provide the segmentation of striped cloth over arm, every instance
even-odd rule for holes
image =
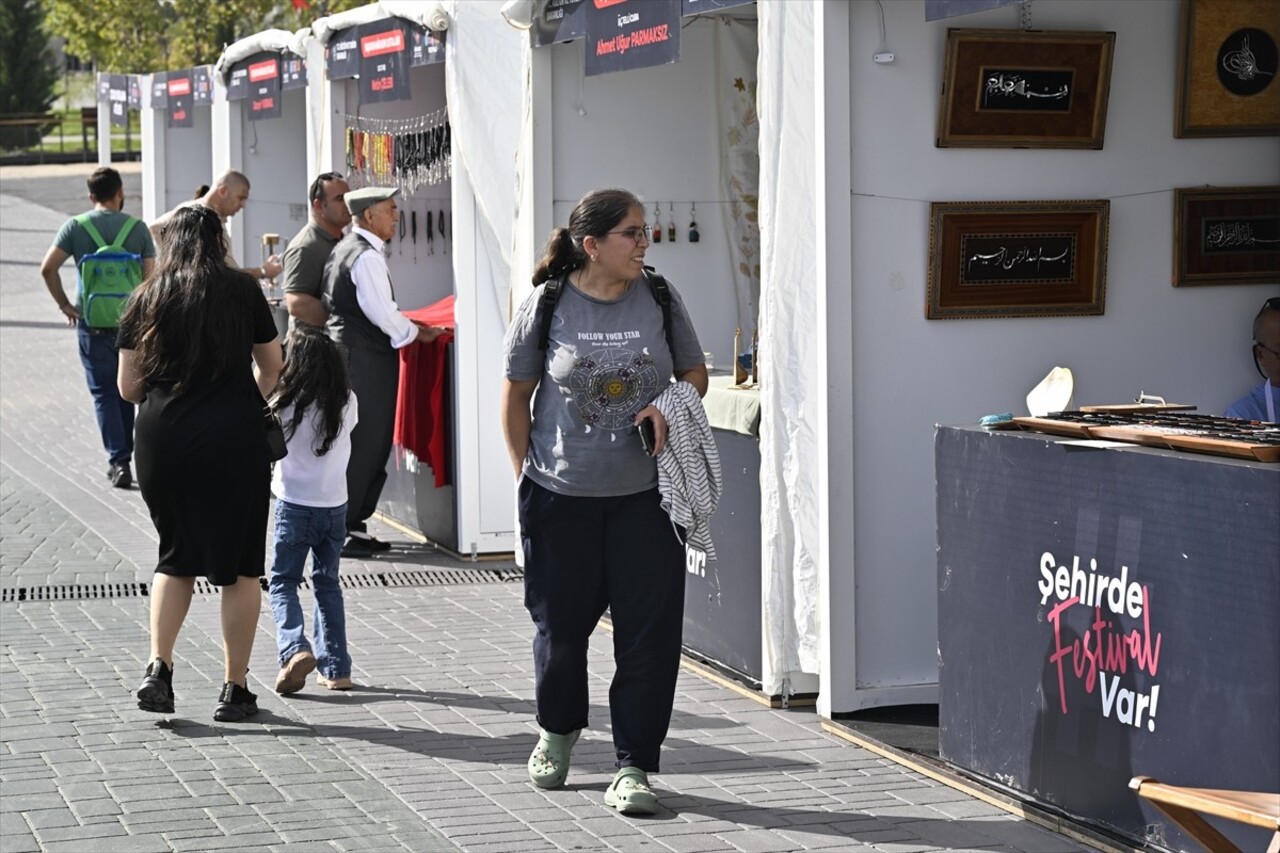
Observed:
[[[656,457],[661,505],[674,523],[687,531],[686,545],[703,551],[709,560],[716,559],[710,531],[710,518],[717,506],[722,490],[721,466],[717,448],[698,391],[688,382],[676,382],[663,391],[653,402],[667,422],[667,438],[663,451]]]

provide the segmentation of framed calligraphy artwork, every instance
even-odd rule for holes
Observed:
[[[1233,284],[1280,284],[1280,186],[1175,189],[1174,250],[1173,285],[1178,286]]]
[[[941,147],[1070,148],[1101,149],[1103,145],[1115,36],[1114,32],[1034,31],[949,28],[935,144]]]
[[[1183,0],[1181,8],[1177,97],[1174,136],[1180,138],[1280,135],[1280,16],[1274,0]]]
[[[937,319],[1103,315],[1104,311],[1109,200],[1071,201],[941,202],[931,203],[926,318]]]

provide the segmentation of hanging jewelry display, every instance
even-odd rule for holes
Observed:
[[[662,229],[660,208],[659,204],[655,201],[654,223],[653,221],[651,240],[652,243],[661,243],[663,235]]]
[[[413,259],[416,264],[417,259],[416,245],[417,235],[417,223],[416,210],[410,210],[410,224],[411,236],[413,247]]]
[[[691,220],[688,233],[688,239],[690,243],[695,243],[699,242],[700,236],[696,219],[696,202],[691,202]]]
[[[426,210],[426,226],[427,256],[434,255],[434,240],[433,217],[432,211]]]
[[[346,166],[353,188],[364,186],[397,186],[407,196],[421,186],[435,185],[451,178],[451,131],[446,109],[441,109],[424,116],[405,119],[379,119],[345,115]]]
[[[445,227],[445,211],[442,209],[438,211],[437,223],[437,227],[442,243],[442,253],[447,255],[449,242],[446,240]]]
[[[403,210],[399,210],[398,237],[398,241],[397,245],[398,249],[398,254],[403,254],[403,239],[406,234],[406,229],[405,214]]]
[[[669,218],[667,228],[667,232],[668,242],[672,243],[676,242],[676,237],[677,229],[674,216],[674,202],[669,202]]]

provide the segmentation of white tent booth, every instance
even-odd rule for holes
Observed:
[[[515,190],[514,163],[520,120],[520,49],[518,37],[498,15],[499,3],[382,2],[314,21],[307,45],[308,97],[305,132],[299,126],[295,144],[305,144],[307,175],[333,170],[347,175],[351,186],[400,186],[401,232],[390,241],[388,261],[400,309],[412,311],[452,296],[457,335],[449,347],[448,396],[451,405],[447,484],[425,464],[399,449],[394,451],[378,512],[447,550],[471,559],[514,550],[514,490],[498,415]]]
[[[761,690],[768,695],[817,689],[818,712],[827,717],[879,706],[934,703],[938,701],[937,581],[932,435],[936,423],[973,423],[984,414],[1021,409],[1026,393],[1056,364],[1072,365],[1093,402],[1118,402],[1154,387],[1216,413],[1257,379],[1240,367],[1240,344],[1260,300],[1258,287],[1171,288],[1172,187],[1200,184],[1255,186],[1278,182],[1274,138],[1176,139],[1172,135],[1179,3],[1047,0],[927,22],[925,0],[887,4],[764,0],[754,5],[757,47],[759,273]],[[586,189],[618,183],[635,191],[667,215],[667,199],[718,198],[718,123],[709,55],[727,48],[706,19],[685,19],[680,62],[599,76],[584,75],[582,41],[532,49],[514,294],[519,292],[542,239]],[[1110,198],[1112,211],[1106,316],[925,320],[930,201]],[[934,144],[948,26],[1019,30],[1030,11],[1037,29],[1117,31],[1117,52],[1104,150],[942,148]],[[731,242],[706,226],[702,244],[654,244],[647,257],[680,288],[717,366],[739,318],[727,265]],[[536,27],[540,13],[568,19],[580,2],[512,3]]]
[[[212,83],[211,70],[207,66],[176,72],[161,72],[144,77],[147,105],[142,111],[142,148],[146,155],[143,160],[142,193],[143,218],[150,221],[192,196],[200,186],[209,184],[213,176],[213,156]],[[170,90],[174,93],[171,107]]]
[[[306,136],[306,77],[301,73],[306,29],[296,34],[281,30],[268,30],[235,42],[224,50],[215,67],[216,96],[213,112],[213,177],[231,168],[243,173],[250,182],[250,200],[243,210],[229,221],[233,255],[245,266],[258,266],[270,253],[281,253],[290,238],[304,226],[308,218],[307,189],[310,181],[302,149]],[[266,292],[282,332],[287,326],[279,280],[266,283]]]
[[[618,185],[643,199],[648,223],[663,238],[650,243],[645,260],[671,281],[686,303],[713,371],[706,403],[727,478],[721,505],[712,523],[718,559],[708,564],[691,553],[686,586],[684,637],[686,650],[774,698],[818,692],[817,664],[784,659],[779,650],[786,639],[771,632],[794,621],[777,612],[790,601],[770,594],[771,575],[763,572],[763,559],[778,560],[770,532],[777,520],[773,506],[762,513],[761,458],[767,439],[763,426],[756,428],[770,385],[732,389],[735,355],[750,351],[753,334],[759,327],[761,378],[792,370],[788,348],[767,342],[761,260],[764,127],[757,119],[757,65],[763,66],[756,4],[715,0],[611,6],[590,29],[593,3],[511,3],[506,10],[515,25],[530,29],[530,76],[522,159],[523,183],[512,291],[514,307],[530,292],[529,276],[551,227],[565,224],[576,201],[591,189]],[[640,68],[632,63],[636,50],[613,51],[613,45],[649,43],[653,33],[664,34],[668,51]],[[786,222],[787,239],[801,246],[812,238],[795,222]],[[621,62],[601,70],[594,58],[607,54]]]

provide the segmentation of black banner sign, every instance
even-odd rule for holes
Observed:
[[[593,0],[549,0],[545,8],[533,19],[533,45],[539,47],[569,41],[585,36],[587,32],[586,17],[586,8]]]
[[[281,117],[281,85],[280,56],[262,53],[247,60],[247,71],[249,94],[249,117],[252,121]]]
[[[359,45],[360,26],[343,29],[334,34],[327,45],[325,51],[327,76],[332,80],[356,77],[361,72]]]
[[[243,100],[249,96],[248,62],[241,62],[232,67],[227,84],[227,101]]]
[[[168,117],[167,126],[171,128],[188,128],[193,127],[192,107],[193,103],[193,77],[191,69],[187,69],[169,73],[166,86],[167,90]]]
[[[587,10],[586,77],[619,71],[673,63],[679,60],[681,0],[590,0]]]
[[[359,29],[360,81],[360,104],[406,100],[410,98],[410,90],[408,70],[408,39],[403,25],[397,21],[385,20],[362,25]]]
[[[164,71],[156,72],[152,75],[150,107],[154,109],[162,109],[167,108],[168,104],[167,97],[167,81],[169,72]]]
[[[124,127],[128,125],[128,80],[127,75],[117,74],[110,74],[108,78],[108,102],[110,113],[110,121],[112,125]]]
[[[142,108],[142,98],[141,79],[140,75],[132,74],[127,76],[127,90],[128,88],[127,103],[128,109],[133,110]]]
[[[415,67],[444,62],[445,60],[444,45],[446,33],[429,30],[410,23],[405,26],[411,40],[411,55],[409,63],[409,67]]]
[[[193,88],[192,103],[196,105],[211,105],[213,97],[213,65],[204,65],[192,68],[192,82]]]
[[[305,88],[307,84],[307,73],[305,61],[301,57],[282,55],[280,61],[281,87],[283,91]]]

